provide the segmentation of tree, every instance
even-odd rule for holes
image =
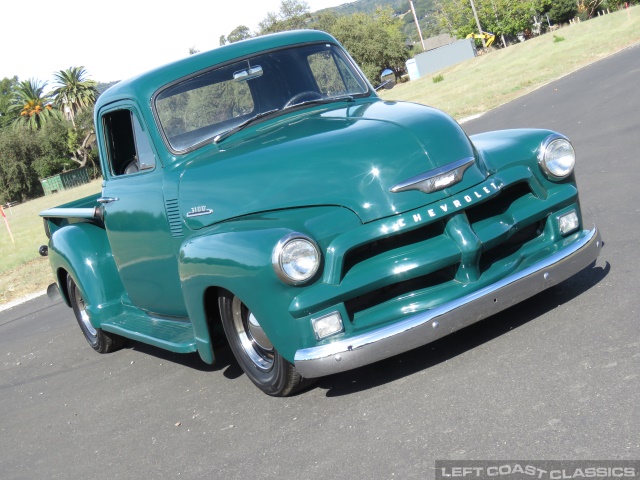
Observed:
[[[41,125],[51,118],[59,118],[58,112],[54,109],[49,96],[44,94],[44,89],[46,86],[47,82],[40,83],[38,80],[32,79],[19,82],[15,88],[13,98],[13,104],[11,108],[12,113],[18,114],[14,122],[14,126],[25,126],[31,129],[39,129]]]
[[[389,8],[377,8],[373,15],[362,13],[358,13],[346,16],[337,16],[330,14],[321,15],[313,26],[329,32],[346,48],[360,66],[367,77],[374,85],[380,82],[380,72],[389,67],[397,74],[404,70],[406,61],[409,56],[403,32],[403,21],[393,16],[393,11]]]
[[[35,134],[26,129],[21,128],[13,129],[0,129],[0,202],[4,203],[10,201],[22,201],[42,195],[42,190],[36,173],[32,165],[33,160],[41,155],[41,149]]]
[[[577,5],[578,12],[580,16],[586,19],[593,17],[603,3],[603,0],[578,0]]]
[[[16,116],[15,112],[12,112],[12,104],[15,86],[18,82],[18,78],[15,76],[12,78],[5,77],[0,82],[0,129],[8,125],[15,120]]]
[[[548,12],[548,14],[552,22],[557,23],[567,23],[577,15],[578,11],[578,6],[576,0],[555,0],[552,5]]]
[[[55,105],[63,112],[66,118],[70,120],[74,126],[77,113],[83,109],[93,105],[98,95],[97,87],[97,83],[93,80],[88,79],[84,66],[78,67],[71,67],[66,70],[61,70],[53,74],[57,85],[52,93]]]
[[[67,136],[69,130],[73,130],[70,123],[64,119],[59,121],[48,122],[34,135],[38,149],[34,151],[35,158],[32,159],[31,165],[37,174],[38,179],[45,178],[59,173],[70,168],[72,163],[69,158],[69,149],[67,145]]]
[[[622,9],[620,8],[625,8],[625,4],[629,4],[627,5],[630,6],[640,3],[640,0],[604,0],[600,6],[600,10],[606,10],[608,9],[612,11]]]
[[[96,161],[97,155],[95,148],[96,144],[96,138],[93,120],[93,110],[86,109],[81,112],[76,119],[76,124],[73,129],[68,129],[66,137],[69,159],[76,163],[76,168],[84,167],[89,165],[93,167],[94,177],[97,173]]]
[[[259,23],[260,31],[260,35],[298,29],[306,28],[311,19],[310,8],[306,1],[302,0],[282,0],[279,12],[269,12],[266,18]]]
[[[513,36],[532,29],[534,16],[544,12],[551,3],[551,0],[475,0],[475,5],[483,30],[499,35],[509,35]],[[477,33],[477,28],[469,0],[442,0],[439,5],[439,11],[438,15],[441,25],[460,38],[464,38],[470,33]]]
[[[231,31],[227,37],[227,42],[232,43],[253,37],[249,29],[249,28],[243,25],[238,25],[235,29]]]

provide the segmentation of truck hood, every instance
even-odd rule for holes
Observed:
[[[179,204],[188,226],[195,229],[234,217],[270,210],[312,206],[333,205],[351,209],[364,223],[413,209],[439,200],[480,182],[487,177],[470,141],[462,129],[452,118],[437,110],[417,104],[378,101],[373,102],[333,104],[330,108],[316,108],[263,123],[239,133],[222,142],[217,151],[202,152],[187,165],[180,182]],[[415,176],[469,157],[476,157],[474,164],[465,171],[462,181],[444,190],[428,194],[415,190],[391,193],[392,187]]]

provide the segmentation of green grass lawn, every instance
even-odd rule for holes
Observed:
[[[0,304],[8,302],[18,297],[45,289],[47,285],[53,282],[53,278],[47,259],[39,256],[38,248],[48,242],[43,227],[43,220],[37,215],[41,211],[86,196],[100,192],[101,186],[101,180],[97,180],[88,184],[23,203],[5,211],[15,242],[12,242],[4,220],[0,218]]]
[[[489,110],[525,94],[549,82],[640,41],[640,5],[625,11],[617,12],[563,28],[516,45],[474,58],[411,82],[396,85],[392,90],[384,91],[380,95],[386,100],[410,101],[430,105],[447,112],[458,120]],[[443,76],[443,81],[434,83],[433,76]],[[563,37],[563,41],[555,41],[556,37]],[[585,98],[590,93],[585,90]]]
[[[384,99],[410,101],[431,105],[448,113],[457,119],[484,112],[529,92],[538,87],[640,41],[640,7],[633,7],[628,12],[622,11],[563,28],[555,32],[472,59],[415,81],[402,84],[380,94]],[[43,290],[53,279],[47,260],[36,253],[39,246],[47,243],[41,219],[38,212],[100,191],[100,180],[90,184],[31,201],[12,208],[7,214],[16,243],[12,245],[4,221],[0,221],[0,305],[27,294]],[[434,84],[432,76],[442,75],[443,80]],[[556,37],[565,38],[558,42]],[[584,91],[587,98],[590,92]]]

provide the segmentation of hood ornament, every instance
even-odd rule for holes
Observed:
[[[444,189],[461,181],[464,173],[475,161],[475,157],[468,157],[432,170],[423,173],[408,179],[393,186],[390,190],[391,193],[395,193],[412,190],[418,190],[427,193],[432,193]]]

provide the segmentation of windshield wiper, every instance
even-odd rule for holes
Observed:
[[[217,144],[224,140],[230,136],[240,131],[244,128],[257,120],[270,115],[279,111],[281,109],[274,109],[259,113],[237,125],[234,127],[219,134],[214,137],[213,142]]]
[[[319,104],[325,104],[340,101],[345,101],[350,102],[354,101],[353,95],[344,95],[342,96],[331,97],[325,98],[308,100],[286,106],[284,110],[295,107],[310,105]]]

